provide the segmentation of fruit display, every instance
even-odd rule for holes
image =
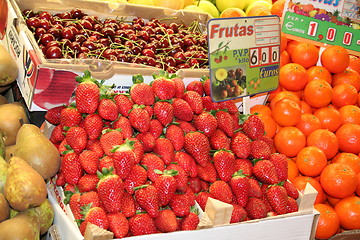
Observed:
[[[264,136],[264,126],[260,118],[255,115],[240,114],[234,101],[213,102],[209,96],[210,86],[210,79],[205,77],[185,86],[183,80],[176,75],[165,72],[153,75],[154,80],[149,84],[143,82],[141,75],[133,75],[134,84],[127,94],[114,93],[85,71],[83,76],[77,76],[78,85],[74,93],[74,100],[71,104],[50,109],[45,115],[45,119],[55,126],[49,138],[61,154],[61,166],[56,179],[56,185],[63,188],[66,200],[83,235],[88,222],[113,232],[115,238],[181,230],[196,230],[199,220],[195,206],[195,200],[203,211],[209,197],[234,205],[231,223],[235,223],[298,211],[297,199],[299,194],[294,185],[287,181],[287,157],[283,154],[275,153],[272,139]]]

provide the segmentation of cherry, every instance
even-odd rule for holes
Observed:
[[[59,17],[62,19],[72,19],[72,16],[70,12],[65,11],[61,13],[60,13]]]
[[[60,42],[55,40],[56,41],[51,41],[46,44],[46,48],[53,47],[51,46],[61,47],[61,46]]]
[[[100,33],[105,37],[113,37],[115,36],[115,32],[113,28],[107,27],[103,27],[105,28],[102,28]]]
[[[34,30],[35,29],[39,27],[40,25],[40,19],[37,17],[32,17],[27,19],[26,18],[26,23],[28,27],[29,28]]]
[[[43,28],[38,28],[36,29],[34,35],[35,33],[35,38],[38,39],[44,34],[48,32]]]
[[[44,28],[46,30],[50,29],[51,25],[51,23],[46,19],[40,19],[39,23],[39,27]]]
[[[82,19],[81,21],[80,19],[79,26],[81,26],[81,28],[83,28],[91,30],[93,29],[93,24],[88,20],[86,20]]]
[[[155,56],[155,52],[151,49],[143,49],[142,51],[142,55],[149,57],[150,57],[154,58]]]
[[[178,52],[173,55],[175,56],[173,56],[176,61],[177,66],[178,65],[183,63],[186,62],[186,57],[184,53],[185,52]]]
[[[61,39],[61,29],[58,29],[53,27],[51,28],[47,31],[47,33],[52,35],[56,38],[54,39],[59,39],[57,40]]]
[[[97,48],[94,42],[87,40],[86,41],[82,43],[82,46],[89,49],[91,51],[96,50]]]
[[[40,19],[45,19],[43,20],[51,21],[53,17],[52,14],[51,14],[47,11],[43,11],[39,13],[38,16]]]
[[[47,48],[45,55],[46,55],[46,58],[51,59],[55,59],[62,58],[63,56],[62,52],[60,47],[54,46],[50,46],[52,47]]]
[[[71,42],[74,38],[74,34],[71,28],[69,27],[65,27],[61,30],[61,34],[62,38],[65,38],[70,40]]]
[[[73,41],[75,42],[71,42],[69,46],[69,48],[73,50],[74,51],[80,52],[81,50],[81,46],[79,42],[77,42]]]
[[[22,15],[26,18],[30,18],[35,16],[35,14],[33,10],[28,9],[24,9],[22,12]]]
[[[77,8],[76,9],[72,9],[70,12],[71,15],[73,19],[80,19],[84,17],[85,15],[85,14],[81,9]]]
[[[40,39],[40,43],[44,45],[45,47],[50,41],[54,41],[55,39],[54,35],[48,33],[44,33],[46,34],[41,35]]]
[[[83,43],[87,39],[85,35],[81,34],[77,34],[76,36],[75,34],[75,41],[81,43]]]

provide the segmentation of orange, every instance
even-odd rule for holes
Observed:
[[[306,73],[308,80],[308,81],[317,80],[326,80],[330,85],[332,82],[332,76],[331,74],[325,67],[321,66],[313,66],[309,68],[308,68],[306,72]]]
[[[339,217],[341,227],[348,230],[360,229],[360,197],[356,196],[351,196],[346,198],[342,199],[336,204],[335,209],[336,212]]]
[[[280,68],[287,64],[291,62],[290,56],[288,52],[285,50],[283,50],[280,54],[280,62],[279,66]]]
[[[358,174],[357,175],[357,180],[358,184],[357,182],[357,187],[355,193],[356,191],[357,196],[360,196],[360,173]]]
[[[269,8],[265,6],[259,5],[255,5],[257,6],[253,6],[250,10],[250,11],[247,12],[247,16],[264,16],[271,15],[271,12]]]
[[[257,105],[253,105],[250,109],[250,114],[256,114],[267,115],[271,116],[271,108],[269,106],[261,104],[255,104]]]
[[[290,91],[297,91],[301,90],[306,86],[307,82],[306,73],[306,69],[301,65],[297,63],[288,63],[280,68],[279,77],[279,82],[282,87]],[[292,56],[291,53],[290,56]]]
[[[345,48],[341,46],[335,45],[328,45],[321,54],[320,58],[322,66],[323,66],[327,69],[332,73],[339,73],[343,71],[349,66],[350,58],[349,54]]]
[[[332,106],[330,105],[314,110],[314,115],[320,120],[321,124],[321,128],[326,129],[332,132],[335,132],[341,125],[341,116],[338,110]]]
[[[338,153],[339,145],[338,139],[334,133],[326,129],[318,129],[314,131],[307,137],[307,146],[315,146],[321,149],[325,154],[328,160],[332,158]]]
[[[340,220],[338,216],[333,207],[326,205],[327,204],[317,203],[319,204],[314,204],[314,209],[316,209],[320,214],[317,224],[315,235],[316,239],[328,239],[334,235],[336,234],[339,229],[340,225]]]
[[[360,108],[360,93],[359,91],[358,98],[358,102],[357,104]]]
[[[301,175],[295,178],[291,181],[299,191],[303,192],[305,188],[307,183],[311,184],[311,186],[315,188],[318,193],[315,201],[314,204],[319,203],[324,203],[326,200],[326,196],[319,181],[312,177],[306,176],[301,176]]]
[[[271,99],[270,104],[270,108],[273,109],[277,101],[287,98],[285,99],[291,99],[300,104],[300,100],[298,96],[293,92],[287,91],[280,91]]]
[[[268,97],[267,101],[270,102],[271,102],[273,98],[275,98],[276,95],[282,91],[282,89],[281,85],[278,85],[278,86],[275,90],[271,91],[268,93]]]
[[[284,32],[281,32],[280,45],[280,53],[281,53],[286,49],[288,40],[287,37]],[[280,0],[280,2],[285,2],[285,0]]]
[[[274,15],[278,15],[276,16],[282,17],[283,12],[285,3],[285,0],[278,0],[273,3],[271,9],[271,13]]]
[[[360,157],[353,153],[341,152],[342,153],[338,153],[335,157],[331,159],[331,163],[342,163],[347,165],[353,169],[356,174],[360,173]]]
[[[350,69],[343,70],[345,71],[333,75],[332,84],[333,88],[334,87],[339,84],[343,83],[347,83],[351,84],[355,87],[358,92],[360,91],[360,74],[354,70]]]
[[[331,102],[332,98],[333,91],[331,86],[327,81],[323,80],[314,80],[307,83],[304,89],[303,95],[304,99],[310,106],[314,108],[318,108],[326,106]]]
[[[326,199],[329,204],[333,207],[341,200],[338,198],[333,197],[327,194],[326,195]]]
[[[289,126],[280,128],[273,138],[274,142],[275,149],[280,153],[284,154],[288,157],[295,157],[301,149],[305,147],[306,145],[306,138],[304,134],[298,129],[296,127]]]
[[[306,69],[316,65],[317,62],[319,57],[319,50],[314,44],[303,42],[302,42],[294,46],[290,55],[291,59],[293,63],[297,63],[301,65]]]
[[[246,14],[243,10],[239,8],[231,7],[232,8],[228,8],[222,11],[220,15],[220,18],[227,18],[238,17],[242,17],[246,16]]]
[[[277,124],[275,120],[270,116],[272,115],[266,115],[260,114],[258,115],[262,122],[263,122],[265,131],[265,136],[270,137],[268,138],[273,138],[277,131]]]
[[[303,132],[306,137],[312,132],[317,129],[323,128],[322,127],[320,120],[317,117],[310,113],[302,113],[299,123],[295,126]]]
[[[325,192],[333,197],[338,198],[344,198],[350,196],[355,192],[357,185],[357,176],[350,166],[340,163],[330,163],[325,167],[321,173],[320,178],[320,182],[322,187]]]
[[[295,40],[291,40],[289,41],[288,42],[286,48],[286,50],[289,54],[291,56],[292,51],[295,46],[300,43],[302,42]]]
[[[295,178],[299,176],[299,171],[297,167],[296,162],[290,158],[287,158],[288,166],[288,179],[291,181]]]
[[[304,101],[302,100],[301,99],[300,104],[301,112],[304,113],[312,113],[313,111],[312,107]]]
[[[348,68],[351,69],[355,70],[356,71],[360,74],[360,58],[354,55],[350,55],[350,62]]]
[[[323,169],[327,164],[327,160],[326,156],[324,152],[318,148],[314,146],[309,146],[300,150],[296,158],[296,164],[301,174],[306,176],[315,177],[320,175]]]
[[[277,101],[272,109],[272,118],[281,126],[294,126],[300,121],[301,115],[301,110],[299,104],[295,101],[294,100],[285,98],[281,100]]]
[[[347,124],[344,124],[337,130],[335,134],[338,140],[339,144],[339,150],[356,154],[360,154],[360,125],[349,123],[345,123]]]
[[[358,100],[358,93],[356,89],[353,85],[346,83],[341,83],[343,84],[339,84],[333,87],[333,92],[332,103],[335,107],[339,108],[346,105],[352,104],[356,104]]]
[[[352,123],[360,125],[360,107],[359,107],[355,105],[347,105],[340,108],[339,111],[341,118],[341,123],[343,124],[348,123]]]

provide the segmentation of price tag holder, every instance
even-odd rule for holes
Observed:
[[[207,24],[209,51],[209,62],[211,85],[211,96],[213,100],[217,102],[249,96],[274,90],[278,87],[279,66],[280,58],[280,45],[281,33],[280,20],[278,16],[270,15],[272,16],[243,17],[233,18],[214,18],[209,20]]]
[[[338,45],[344,47],[352,54],[360,56],[360,4],[358,0],[296,0],[296,3],[291,0],[287,0],[285,4],[282,20],[282,30],[289,38],[306,40],[318,46],[333,45]]]

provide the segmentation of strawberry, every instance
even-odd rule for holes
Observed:
[[[249,193],[249,197],[253,197],[260,198],[262,197],[262,191],[259,183],[256,179],[252,178],[249,178],[248,181],[249,181],[250,189]]]
[[[150,217],[155,218],[159,216],[160,207],[159,200],[158,190],[152,185],[141,185],[143,186],[136,187],[134,188],[135,192],[135,197],[136,201],[140,206],[142,208],[148,213]]]
[[[196,161],[199,165],[204,166],[205,166],[207,162],[209,162],[211,158],[209,154],[210,150],[210,144],[208,139],[205,134],[204,134],[200,132],[190,132],[185,135],[184,147],[185,151],[191,155]]]
[[[45,120],[54,125],[58,125],[60,124],[60,120],[61,112],[66,107],[62,105],[60,106],[54,107],[50,109],[46,112],[45,117],[44,115]]]
[[[268,144],[262,140],[257,139],[250,142],[250,144],[251,152],[249,157],[255,159],[268,159],[270,158],[271,150]]]
[[[162,125],[165,126],[169,125],[173,120],[174,116],[174,109],[171,103],[164,101],[157,101],[154,106],[154,114],[155,118],[159,120]]]
[[[121,132],[124,138],[131,138],[133,135],[133,129],[128,118],[124,116],[119,116],[119,117],[113,124],[113,128],[116,129],[121,129]]]
[[[71,106],[65,107],[67,108],[62,109],[60,116],[60,124],[65,127],[69,127],[78,126],[82,120],[82,116],[81,115],[77,109]]]
[[[207,96],[211,96],[211,81],[209,77],[206,77],[202,78],[202,79],[204,94]]]
[[[263,136],[261,136],[257,139],[262,140],[268,144],[270,148],[272,153],[273,153],[277,152],[275,151],[273,139],[265,135]]]
[[[220,180],[218,180],[214,182],[210,185],[209,193],[210,192],[212,198],[231,204],[232,202],[233,197],[233,193],[229,184],[224,181]]]
[[[251,150],[250,143],[250,139],[244,134],[240,132],[238,132],[232,137],[231,141],[230,148],[238,158],[246,159],[247,158],[250,156]]]
[[[152,86],[148,84],[143,82],[144,80],[142,76],[140,75],[134,75],[132,81],[133,81],[133,85],[131,87],[129,91],[131,99],[135,104],[140,105],[145,105],[149,106],[154,104],[155,98]]]
[[[247,213],[243,207],[238,204],[233,203],[233,208],[232,215],[230,221],[230,223],[236,223],[244,221],[247,217]]]
[[[106,229],[108,229],[109,225],[108,219],[106,213],[106,211],[101,207],[91,207],[90,205],[86,205],[81,207],[82,211],[82,213],[84,216],[84,222],[92,223],[92,224],[96,225],[101,228]]]
[[[65,182],[71,184],[76,185],[83,174],[83,171],[79,160],[79,156],[76,152],[70,152],[65,154],[62,158],[62,162],[61,167],[62,165],[62,170],[61,170],[64,175]]]
[[[273,209],[274,209],[277,214],[286,214],[287,212],[288,196],[286,191],[284,187],[279,185],[273,185],[269,187],[266,194],[266,198],[272,208]]]
[[[136,135],[136,138],[140,140],[143,145],[144,149],[144,152],[149,152],[153,151],[153,150],[155,146],[155,142],[156,140],[153,135],[149,132],[143,132]]]
[[[92,191],[97,189],[97,184],[99,180],[98,176],[95,174],[84,174],[79,180],[77,186],[80,192],[82,193]]]
[[[61,172],[59,171],[56,176],[56,186],[64,186],[66,183],[63,172]]]
[[[98,166],[100,159],[96,152],[88,150],[84,151],[79,154],[79,160],[82,167],[85,172],[89,174],[96,174],[98,169]]]
[[[192,156],[185,152],[181,151],[177,152],[176,151],[174,158],[174,162],[182,167],[189,177],[196,177],[198,173],[197,170],[197,165],[194,158]]]
[[[206,191],[202,191],[196,195],[196,201],[199,205],[202,210],[205,211],[206,204],[209,197],[211,197],[211,193]]]
[[[193,91],[197,92],[200,96],[203,96],[204,93],[203,84],[200,80],[193,80],[195,81],[191,81],[186,87],[186,91]]]
[[[99,140],[97,139],[95,140],[89,140],[87,141],[87,145],[85,150],[90,150],[96,153],[98,157],[102,157],[104,155],[104,151],[103,151]]]
[[[243,115],[242,117],[246,118],[245,119],[242,125],[243,131],[250,139],[254,140],[264,135],[265,134],[265,130],[264,125],[262,121],[259,116],[255,115],[251,114],[253,115]]]
[[[172,101],[172,105],[174,109],[174,115],[177,120],[180,120],[188,122],[192,120],[194,116],[194,113],[189,103],[183,99],[181,98],[174,98]]]
[[[158,76],[152,81],[151,85],[153,89],[155,96],[161,100],[168,100],[173,98],[176,92],[175,84],[173,80]]]
[[[135,162],[136,164],[140,163],[144,155],[144,149],[143,145],[140,140],[137,139],[137,138],[131,137],[133,138],[128,138],[129,141],[133,141],[134,142],[133,147],[134,147],[133,151],[135,155]]]
[[[234,127],[236,130],[236,131],[240,129],[241,129],[242,125],[241,127],[241,123],[239,119],[240,119],[241,114],[238,112],[234,113],[230,113],[233,123]]]
[[[64,192],[65,195],[69,200],[64,199],[64,203],[67,204],[69,204],[69,206],[72,212],[75,219],[80,219],[83,217],[81,213],[81,208],[80,202],[81,194],[79,193],[70,193]],[[69,194],[71,195],[68,195]]]
[[[156,170],[155,169],[156,173],[160,174],[159,176],[154,183],[154,185],[158,192],[159,196],[160,206],[164,206],[168,205],[168,204],[175,193],[177,188],[177,182],[175,178],[174,177],[179,173],[175,170],[166,170],[163,172]]]
[[[208,137],[212,136],[215,132],[218,127],[218,123],[216,118],[211,114],[209,112],[203,111],[202,113],[198,115],[194,121],[194,124],[197,130],[202,132]]]
[[[249,178],[244,175],[240,169],[239,171],[234,173],[229,184],[236,198],[236,201],[241,207],[245,207],[247,203],[249,198],[250,190]]]
[[[201,99],[201,95],[194,91],[186,91],[184,94],[183,99],[187,102],[188,102],[192,109],[195,114],[200,114],[203,110],[203,105]]]
[[[125,143],[122,144],[114,147],[112,151],[114,153],[113,157],[115,170],[116,170],[116,174],[123,180],[128,177],[133,167],[136,163],[136,157],[134,151],[133,153],[134,146],[133,148],[134,142],[132,141],[128,141],[130,140],[126,139]]]
[[[62,125],[56,125],[52,131],[49,139],[51,142],[55,144],[58,143],[62,142],[65,138],[65,134],[66,132],[63,127]]]
[[[275,184],[279,182],[278,176],[277,176],[275,167],[273,163],[269,160],[259,160],[254,164],[253,171],[254,176],[261,182],[264,183],[271,184]]]
[[[79,154],[86,148],[87,142],[87,135],[85,130],[81,127],[73,126],[68,129],[66,133],[66,139],[67,143],[75,152]]]
[[[148,112],[150,119],[153,118],[154,113],[154,109],[153,106],[147,106],[145,105],[144,109]]]
[[[193,193],[199,193],[202,189],[201,182],[200,178],[196,176],[197,177],[189,177],[188,180],[188,184],[190,188],[195,192]]]
[[[159,215],[155,220],[155,224],[158,231],[166,233],[167,232],[173,232],[177,230],[177,221],[176,216],[172,210],[170,209],[165,209],[160,211]]]
[[[209,161],[209,162],[206,163],[205,166],[197,165],[197,170],[199,178],[204,181],[212,183],[216,181],[218,177],[218,174],[215,167],[213,163]]]
[[[184,132],[178,125],[172,124],[166,128],[165,137],[171,142],[173,146],[175,151],[179,151],[183,148],[185,136]]]
[[[133,236],[137,236],[149,234],[153,234],[157,232],[157,231],[154,219],[148,214],[146,213],[141,213],[134,216],[129,219],[129,225],[130,235]]]
[[[127,117],[129,116],[129,113],[132,108],[132,107],[134,103],[129,97],[128,95],[122,94],[117,94],[114,98],[115,103],[117,107],[118,111],[122,116]]]
[[[191,204],[187,195],[183,193],[176,193],[170,201],[169,204],[169,206],[173,212],[174,212],[177,217],[183,217],[189,214],[190,212]]]
[[[213,158],[214,165],[216,169],[221,180],[228,182],[232,179],[232,175],[236,172],[235,165],[235,157],[233,153],[229,150],[219,149],[221,150],[218,150],[214,153]]]
[[[177,173],[174,177],[176,181],[176,190],[179,192],[185,192],[188,188],[188,178],[187,174],[183,168],[179,165],[175,164],[171,164],[164,168],[168,171],[175,172]]]
[[[295,199],[298,199],[299,197],[299,192],[298,190],[293,183],[289,181],[285,181],[283,185],[284,188],[286,189],[287,195]]]
[[[129,224],[128,220],[124,215],[123,213],[119,212],[115,213],[108,213],[107,216],[109,223],[109,227],[108,229],[112,232],[113,232],[115,238],[120,239],[118,238],[123,238],[127,236],[129,231]]]
[[[231,139],[227,137],[225,133],[222,130],[218,129],[217,129],[212,136],[209,137],[209,139],[210,145],[212,150],[216,150],[223,149],[230,150],[230,145]]]
[[[296,200],[293,198],[289,196],[287,200],[288,204],[287,205],[287,213],[296,212],[297,212],[299,207]]]
[[[131,217],[135,215],[136,214],[135,201],[134,196],[131,194],[125,191],[122,197],[122,201],[121,211],[125,216],[126,217]]]
[[[218,110],[219,108],[219,103],[213,101],[211,97],[212,96],[206,95],[208,96],[204,96],[201,98],[203,106],[205,111],[209,111]]]
[[[169,139],[160,137],[161,138],[156,139],[154,149],[153,148],[154,153],[160,156],[165,164],[167,165],[171,163],[174,159],[175,153],[174,147]]]
[[[153,153],[146,153],[143,158],[141,162],[141,165],[146,167],[147,169],[148,178],[152,181],[156,181],[156,180],[159,175],[153,171],[156,169],[163,171],[165,170],[165,165],[162,159],[157,155]]]
[[[118,118],[118,113],[119,115],[118,109],[115,103],[112,99],[104,98],[105,99],[101,99],[97,110],[100,117],[105,120],[114,121]]]
[[[90,192],[85,192],[81,194],[80,201],[80,205],[83,206],[90,204],[91,204],[91,207],[99,207],[100,205],[100,200],[97,192],[95,191],[88,191]]]
[[[103,168],[109,169],[111,168],[113,169],[113,173],[116,174],[116,171],[114,165],[114,161],[113,157],[112,157],[105,155],[105,156],[101,158],[98,166],[98,169],[101,173]]]
[[[109,156],[113,156],[114,153],[112,151],[114,147],[115,146],[120,145],[124,142],[123,135],[120,130],[121,129],[105,129],[107,130],[103,130],[102,134],[100,137],[100,144],[105,154]]]
[[[238,108],[233,100],[227,100],[225,101],[219,102],[219,109],[227,109],[227,110],[230,114],[234,114],[239,112],[238,109]]]
[[[131,194],[135,193],[134,192],[134,187],[137,187],[145,184],[147,180],[147,173],[144,167],[141,166],[137,164],[138,165],[133,166],[132,170],[130,171],[129,175],[124,181],[124,187],[127,192]]]
[[[259,198],[249,198],[247,205],[246,204],[245,209],[249,218],[252,219],[256,219],[265,218],[267,215],[267,209],[263,200]]]
[[[287,181],[288,175],[288,163],[287,156],[284,154],[278,153],[274,153],[270,155],[269,159],[274,165],[276,170],[277,176],[278,174],[279,181]]]
[[[253,173],[253,165],[251,161],[252,160],[246,159],[242,159],[240,158],[235,160],[235,167],[236,171],[242,170],[243,174],[244,174],[249,177],[251,177]]]
[[[216,111],[215,116],[217,120],[218,124],[218,128],[224,132],[227,136],[231,138],[234,134],[235,128],[231,115],[226,111],[222,110],[218,110],[220,111]]]
[[[185,134],[186,134],[190,132],[195,132],[196,130],[196,129],[192,122],[189,122],[178,120],[177,119],[177,123],[179,123],[179,127],[182,129]]]
[[[153,136],[156,139],[160,137],[163,132],[163,130],[164,126],[162,125],[158,119],[151,119],[150,122],[150,124],[148,132],[150,132]]]
[[[184,82],[181,78],[177,77],[175,77],[170,79],[174,82],[175,86],[175,93],[174,98],[182,98],[184,94],[185,90],[185,86]]]
[[[97,139],[101,134],[103,126],[103,121],[101,117],[97,114],[93,113],[95,114],[90,114],[86,116],[82,122],[82,126],[86,132],[88,137],[88,139],[93,140]]]
[[[124,190],[124,186],[123,182],[119,176],[112,173],[112,168],[108,169],[104,168],[103,167],[102,172],[98,172],[99,181],[97,186],[97,190],[99,195],[99,197],[103,205],[107,212],[111,213],[112,212],[119,212],[121,208],[121,201]]]
[[[188,215],[183,218],[182,217],[181,224],[181,230],[183,231],[192,230],[196,230],[197,227],[200,222],[200,220],[197,214],[193,212],[190,212]]]
[[[90,71],[86,70],[83,76],[76,76],[76,78],[75,78],[78,83],[75,90],[75,99],[77,108],[80,113],[85,113],[90,114],[94,113],[97,109],[99,105],[100,97],[100,86],[97,80],[91,77]]]
[[[144,108],[144,105],[134,105],[131,111],[130,110],[129,119],[130,123],[133,128],[140,132],[145,132],[149,130],[150,124],[150,117],[148,113]]]

